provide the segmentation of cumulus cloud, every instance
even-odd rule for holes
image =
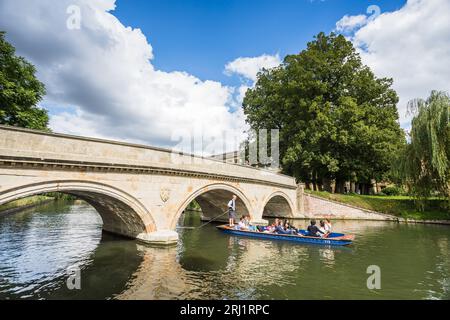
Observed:
[[[353,16],[345,15],[343,18],[336,23],[336,31],[345,33],[353,31],[355,28],[359,28],[363,26],[367,23],[367,16],[365,15],[357,15]]]
[[[254,87],[257,79],[257,74],[264,69],[270,69],[279,66],[282,62],[279,55],[270,55],[265,54],[255,57],[240,57],[228,63],[225,67],[224,73],[229,76],[231,76],[235,74],[241,77],[242,84],[235,90],[235,94],[234,101],[236,106],[241,106],[246,94],[247,90]]]
[[[184,72],[166,72],[155,69],[151,62],[154,56],[153,49],[141,31],[123,25],[110,11],[115,9],[115,0],[0,0],[0,29],[7,31],[7,38],[17,49],[18,54],[23,55],[37,66],[39,78],[45,83],[48,92],[43,105],[52,107],[51,127],[54,131],[137,142],[167,147],[176,146],[184,151],[191,146],[190,136],[195,128],[196,136],[204,139],[210,150],[223,151],[224,142],[227,150],[233,150],[245,127],[245,121],[241,110],[229,111],[234,89],[214,81],[204,81]],[[66,27],[68,17],[67,8],[73,5],[79,6],[81,14],[81,28],[73,30]],[[224,131],[229,136],[224,140]]]
[[[233,61],[229,62],[225,67],[225,73],[228,75],[236,74],[252,81],[256,81],[258,72],[260,72],[263,68],[268,69],[273,68],[281,64],[281,60],[278,54],[274,55],[269,55],[265,54],[257,57],[242,57],[238,58]]]
[[[351,39],[358,48],[365,64],[369,65],[376,74],[381,77],[392,77],[394,81],[394,86],[400,97],[399,109],[400,119],[403,127],[408,128],[410,120],[406,110],[408,101],[415,98],[426,98],[432,89],[450,91],[450,0],[408,0],[404,6],[397,11],[384,13],[369,21],[366,25],[356,30]]]

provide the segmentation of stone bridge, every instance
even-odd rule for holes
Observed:
[[[233,194],[237,195],[237,215],[250,214],[255,222],[264,223],[263,216],[303,217],[302,188],[297,188],[294,178],[246,166],[235,165],[185,154],[177,154],[167,150],[140,145],[59,134],[54,134],[10,127],[0,126],[0,205],[21,198],[51,192],[60,192],[73,195],[84,200],[94,207],[103,219],[103,230],[150,243],[170,244],[177,241],[178,237],[176,230],[178,220],[188,205],[195,199],[200,205],[204,216],[211,219],[223,214]]]

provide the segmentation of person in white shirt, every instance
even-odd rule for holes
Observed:
[[[238,225],[238,228],[239,230],[248,231],[249,229],[248,225],[247,225],[245,217],[241,217],[241,219]]]
[[[332,232],[332,227],[331,222],[329,218],[328,217],[325,221],[325,231],[327,232],[327,236],[331,234]]]
[[[246,215],[245,217],[244,215],[244,222],[248,230],[251,231],[258,232],[258,228],[257,227],[252,225],[251,222],[251,217],[250,215]]]
[[[328,223],[322,220],[321,219],[319,230],[323,233],[322,236],[323,238],[327,238],[331,233],[331,222],[330,224],[328,219]]]
[[[325,237],[326,236],[325,223],[322,219],[319,223],[319,228],[318,228],[320,232],[321,236],[321,237]]]
[[[228,203],[228,207],[229,225],[230,227],[234,227],[235,226],[236,212],[236,202],[237,196],[235,195],[234,194],[232,198]]]

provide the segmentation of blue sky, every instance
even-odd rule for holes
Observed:
[[[411,118],[407,111],[408,100],[428,97],[432,89],[450,91],[450,0],[143,0],[0,0],[0,30],[7,31],[7,39],[16,47],[17,52],[35,65],[40,79],[46,85],[47,93],[41,105],[50,111],[50,128],[56,132],[136,142],[165,147],[171,147],[188,152],[179,146],[193,146],[189,138],[198,135],[218,148],[208,153],[220,153],[225,143],[227,151],[235,150],[246,129],[245,116],[241,106],[246,91],[253,86],[258,70],[277,66],[286,55],[299,53],[320,31],[328,33],[337,28],[359,49],[363,63],[369,66],[377,76],[393,78],[393,86],[400,98],[398,105],[400,123],[404,129],[409,127]],[[68,8],[79,7],[79,28],[73,30],[66,25],[71,18]],[[378,6],[382,14],[375,17],[367,8]],[[223,133],[232,134],[225,139]]]
[[[183,70],[204,80],[210,79],[220,81],[227,84],[235,84],[236,79],[224,75],[223,70],[226,63],[239,57],[251,57],[263,54],[280,54],[281,58],[288,54],[297,53],[305,48],[306,44],[320,31],[329,32],[335,28],[336,23],[345,15],[365,14],[369,5],[378,5],[382,12],[398,10],[405,4],[404,0],[276,0],[134,0],[117,0],[117,8],[113,13],[124,25],[141,29],[153,47],[155,57],[153,64],[158,68],[166,71]]]

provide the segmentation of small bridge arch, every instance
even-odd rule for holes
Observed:
[[[251,203],[243,191],[236,187],[225,183],[213,183],[202,187],[191,194],[183,202],[180,206],[171,224],[171,228],[175,228],[181,215],[190,203],[195,200],[200,205],[204,217],[208,219],[213,219],[222,215],[226,212],[228,203],[231,199],[233,195],[237,195],[236,209],[239,216],[244,215],[251,214],[253,210]]]
[[[281,191],[276,191],[267,197],[262,208],[262,217],[282,217],[291,218],[295,217],[295,212],[294,208],[295,208],[288,195]]]
[[[139,201],[129,194],[117,188],[102,183],[83,181],[42,181],[42,182],[19,186],[0,192],[0,205],[20,199],[36,195],[48,193],[57,192],[73,195],[85,201],[95,208],[100,215],[103,221],[103,230],[130,238],[137,238],[141,234],[156,231],[156,225],[150,213]]]
[[[47,192],[61,192],[71,194],[85,200],[98,210],[104,221],[104,230],[138,239],[147,243],[162,244],[176,243],[178,239],[176,225],[181,214],[190,202],[196,199],[203,208],[207,218],[213,218],[223,213],[232,195],[236,194],[238,198],[237,206],[238,216],[249,213],[255,222],[264,223],[262,216],[265,206],[267,211],[277,208],[282,209],[283,199],[287,199],[290,214],[298,207],[300,196],[296,195],[297,186],[294,178],[268,171],[186,154],[179,154],[180,161],[174,161],[172,150],[122,142],[60,134],[50,133],[0,125],[0,204],[24,197]],[[276,191],[284,192],[267,198],[267,196]],[[279,212],[289,212],[284,209]]]

